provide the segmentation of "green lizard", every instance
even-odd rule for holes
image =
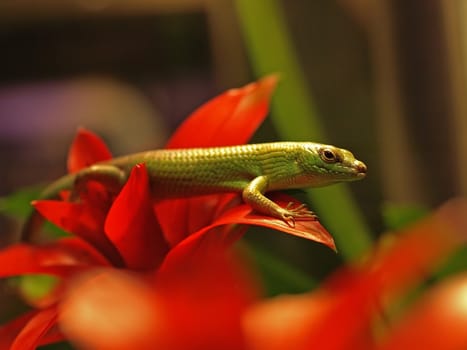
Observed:
[[[49,199],[57,197],[61,190],[72,190],[72,198],[77,198],[85,183],[90,180],[101,182],[109,188],[118,191],[126,181],[133,167],[144,162],[149,176],[152,195],[155,199],[179,198],[224,192],[241,192],[243,200],[258,212],[281,219],[293,227],[296,219],[316,219],[315,214],[303,205],[294,207],[290,204],[284,209],[266,197],[265,193],[269,191],[308,187],[318,187],[340,182],[362,179],[366,174],[367,167],[363,162],[356,160],[351,152],[334,146],[308,142],[273,142],[275,143],[252,144],[223,147],[156,150],[138,153],[113,159],[95,164],[78,172],[67,175],[53,183],[42,192],[41,199]],[[24,227],[22,239],[27,241],[41,224],[35,212]]]

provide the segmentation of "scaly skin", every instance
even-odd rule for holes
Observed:
[[[309,187],[319,187],[341,182],[362,179],[366,173],[365,163],[355,159],[351,152],[329,145],[307,142],[274,142],[276,143],[252,144],[226,147],[156,150],[129,155],[98,163],[77,173],[68,175],[51,184],[43,193],[41,199],[57,197],[60,190],[69,189],[74,193],[71,198],[76,198],[85,183],[90,180],[99,181],[112,190],[118,191],[126,181],[132,168],[137,164],[145,163],[149,176],[152,194],[155,199],[179,198],[224,192],[241,192],[244,201],[250,205],[257,211],[283,220],[293,227],[295,219],[316,219],[315,215],[304,206],[282,208],[264,195],[267,191]],[[35,214],[25,227],[22,239],[28,240],[39,225]]]

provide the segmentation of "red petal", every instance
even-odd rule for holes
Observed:
[[[85,241],[79,238],[71,237],[65,237],[67,238],[62,238],[57,241],[52,243],[58,246],[65,251],[69,252],[77,258],[80,262],[94,265],[99,265],[106,266],[110,264],[103,255],[94,247]]]
[[[71,274],[93,265],[105,265],[106,261],[90,246],[80,240],[72,239],[63,239],[52,244],[41,246],[34,246],[23,244],[14,245],[0,251],[0,277],[6,277],[26,274],[39,273],[52,274],[63,277],[67,277]]]
[[[241,326],[241,316],[256,298],[257,294],[256,285],[243,265],[216,251],[208,251],[195,261],[188,265],[183,261],[179,261],[180,265],[173,265],[171,270],[160,271],[155,289],[165,302],[168,313],[166,318],[168,328],[165,333],[169,342],[164,348],[171,349],[244,349],[244,341]]]
[[[224,210],[225,206],[229,205],[235,198],[239,198],[237,194],[224,194],[220,195],[213,195],[201,196],[192,198],[164,200],[156,203],[154,207],[157,216],[166,238],[170,246],[174,246],[192,233],[197,231],[202,228],[211,224],[216,217]]]
[[[41,343],[42,338],[46,336],[49,331],[56,325],[57,317],[57,311],[56,307],[51,307],[51,308],[43,310],[35,314],[25,325],[15,340],[10,350],[26,350],[30,349],[33,350],[37,348]]]
[[[118,250],[125,261],[127,267],[137,269],[144,269],[153,268],[160,264],[168,250],[168,245],[163,236],[159,225],[154,214],[153,209],[149,186],[149,182],[146,167],[142,164],[136,166],[132,171],[128,180],[110,210],[105,225],[105,231],[111,241]],[[176,218],[180,221],[180,216]]]
[[[441,283],[428,292],[402,320],[389,335],[385,343],[380,349],[383,350],[406,349],[429,349],[460,350],[466,348],[467,340],[467,334],[464,327],[467,323],[467,274],[463,273]]]
[[[226,195],[219,195],[207,196],[185,199],[163,201],[156,204],[155,208],[160,222],[167,239],[173,247],[189,235],[201,229],[208,230],[216,226],[235,223],[268,227],[273,229],[291,234],[300,237],[322,243],[336,251],[334,240],[327,230],[323,227],[319,221],[311,220],[297,220],[294,227],[291,227],[282,220],[267,216],[254,212],[250,206],[245,204],[238,205],[233,209],[227,213],[222,214],[222,218],[219,218],[220,213],[224,212],[226,207],[230,207],[235,201],[239,199],[237,194],[230,194]],[[285,207],[291,202],[298,206],[301,204],[291,197],[279,193],[275,193],[270,197],[280,206]],[[180,216],[186,220],[179,220]],[[217,218],[216,222],[212,221]]]
[[[258,213],[252,210],[250,206],[246,204],[242,204],[227,212],[223,216],[217,220],[215,224],[221,224],[218,222],[233,223],[237,223],[267,227],[320,243],[325,245],[334,250],[336,250],[333,238],[327,230],[323,227],[319,221],[315,220],[296,220],[294,227],[292,227],[280,219],[275,218]],[[302,205],[296,199],[282,193],[277,192],[270,195],[270,199],[280,206],[285,208],[291,203],[295,206]]]
[[[291,227],[281,220],[255,213],[249,205],[242,204],[228,210],[220,216],[210,225],[203,228],[192,234],[173,248],[169,253],[161,268],[162,269],[182,259],[187,259],[195,258],[211,250],[223,250],[232,244],[242,235],[238,233],[238,226],[230,226],[223,230],[223,235],[219,234],[219,230],[212,230],[220,226],[242,224],[249,225],[254,225],[268,227],[284,232],[324,244],[335,250],[334,242],[331,236],[322,226],[318,221],[307,220],[303,221],[297,220],[295,223],[295,227]],[[300,204],[291,197],[281,194],[276,193],[272,198],[280,206],[285,207],[291,202],[298,205]]]
[[[20,316],[4,325],[0,326],[0,349],[10,349],[13,343],[20,332],[30,323],[32,319],[36,318],[42,311],[33,311],[26,314]],[[38,344],[43,345],[52,343],[57,342],[63,340],[63,336],[53,327],[45,336],[38,340]]]
[[[9,349],[17,336],[24,327],[29,321],[32,318],[37,314],[37,311],[33,311],[16,318],[8,322],[0,327],[0,349],[4,350]]]
[[[107,160],[112,158],[111,154],[104,142],[95,134],[83,128],[80,128],[73,142],[69,151],[67,164],[69,173],[76,172],[97,162]]]
[[[69,339],[75,342],[79,348],[118,350],[135,349],[147,349],[160,348],[155,345],[164,335],[163,329],[165,320],[161,318],[159,307],[154,297],[154,290],[141,279],[134,276],[115,269],[98,269],[80,277],[70,283],[69,293],[64,299],[60,306],[60,326]]]
[[[107,213],[103,210],[97,210],[100,208],[86,205],[82,203],[77,203],[49,200],[41,200],[33,202],[34,207],[47,219],[59,227],[68,232],[75,234],[96,248],[99,252],[105,256],[116,266],[123,266],[123,261],[117,250],[104,233],[103,227]]]
[[[267,115],[268,111],[270,98],[278,80],[277,76],[271,75],[238,89],[232,89],[207,102],[190,115],[172,136],[166,147],[171,148],[205,147],[220,146],[243,144],[248,141]]]
[[[246,335],[249,348],[259,350],[280,350],[284,349],[305,350],[311,349],[309,346],[309,339],[308,334],[316,325],[323,314],[325,314],[334,301],[333,298],[325,293],[310,293],[298,295],[286,295],[277,297],[258,303],[252,307],[245,313],[243,321],[244,329]],[[321,349],[327,349],[326,345]],[[362,350],[364,348],[352,348]],[[346,349],[352,349],[350,346]]]

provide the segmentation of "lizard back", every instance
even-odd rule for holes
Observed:
[[[131,156],[122,157],[113,159],[109,163],[123,169],[127,172],[135,165],[139,163],[145,163],[149,173],[153,193],[156,197],[164,198],[216,193],[221,192],[238,192],[243,190],[247,184],[257,176],[266,175],[274,179],[292,175],[290,169],[293,163],[294,153],[298,150],[297,143],[289,142],[274,142],[276,143],[251,144],[235,146],[204,148],[158,150],[139,153]]]

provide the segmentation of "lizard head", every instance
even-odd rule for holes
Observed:
[[[311,186],[322,186],[344,181],[353,181],[361,179],[366,176],[367,168],[364,163],[356,159],[350,151],[330,145],[311,143],[305,143],[304,147],[305,151],[301,155],[299,161],[300,166],[305,174],[308,174]]]

